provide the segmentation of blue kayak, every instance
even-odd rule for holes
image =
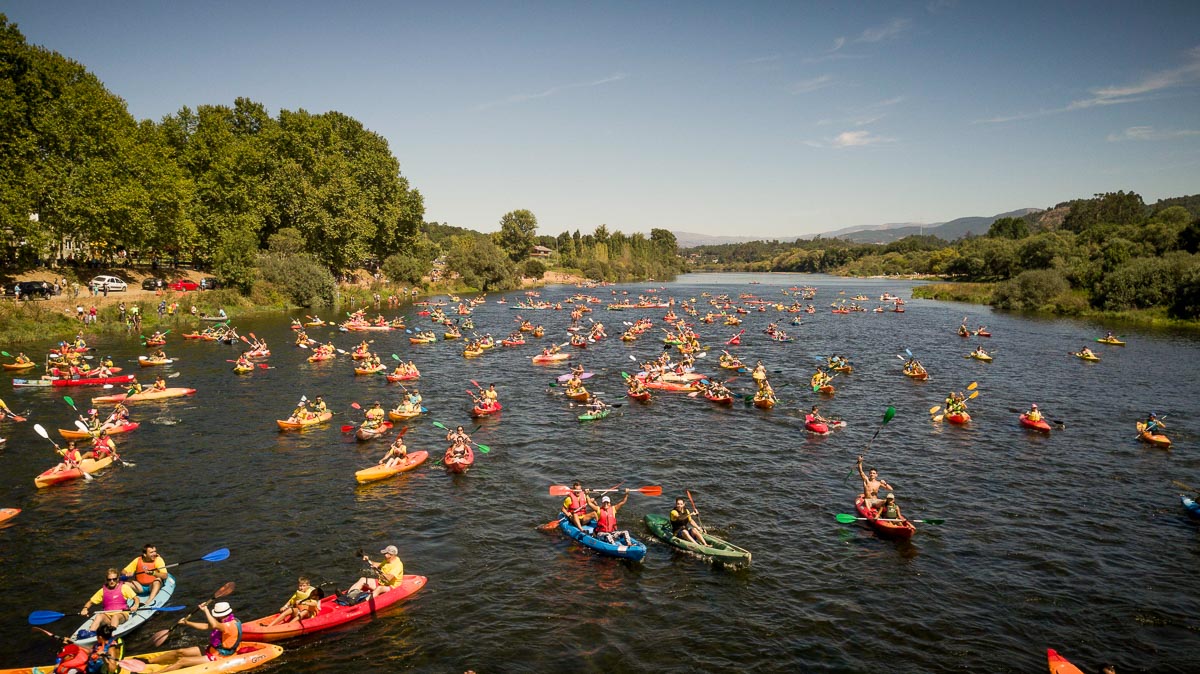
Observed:
[[[1181,496],[1182,503],[1191,517],[1200,519],[1200,505],[1194,500],[1186,496],[1182,495]]]
[[[116,628],[114,635],[119,637],[130,632],[155,615],[157,611],[145,610],[146,607],[153,608],[167,606],[175,590],[176,582],[173,575],[169,574],[152,603],[146,603],[146,599],[149,595],[148,588],[138,595],[143,607],[139,611],[130,615],[128,619]],[[95,643],[96,638],[92,636],[87,638],[72,638],[73,643],[85,648]],[[73,636],[90,625],[93,617],[89,616],[72,635]]]
[[[633,545],[628,546],[621,544],[611,544],[592,535],[595,527],[591,524],[585,524],[582,530],[576,527],[564,516],[560,515],[559,526],[563,532],[583,545],[604,555],[637,561],[641,561],[645,556],[647,549],[644,543],[633,539]]]

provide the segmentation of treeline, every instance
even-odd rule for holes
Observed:
[[[120,258],[154,259],[165,264],[181,260],[211,269],[220,279],[247,291],[260,277],[257,264],[273,235],[285,234],[269,265],[298,263],[336,274],[420,245],[424,207],[420,193],[410,187],[385,139],[344,114],[284,110],[273,118],[262,104],[241,97],[232,104],[185,107],[157,122],[134,119],[123,102],[80,64],[51,51],[27,44],[16,25],[0,14],[0,86],[4,87],[0,118],[0,229],[5,230],[8,262],[30,264],[49,259],[113,262]]]
[[[626,235],[618,230],[610,233],[606,225],[601,224],[590,234],[582,234],[578,229],[570,233],[564,232],[543,244],[556,250],[561,264],[566,267],[578,268],[589,278],[621,282],[651,278],[662,280],[670,279],[684,269],[684,260],[679,256],[676,238],[669,230],[653,228],[648,237],[640,233]]]
[[[1114,311],[1161,308],[1172,318],[1196,319],[1200,311],[1200,195],[1163,200],[1148,206],[1137,193],[1120,191],[1068,202],[1019,218],[1002,218],[993,223],[985,237],[967,237],[951,244],[933,237],[909,237],[890,244],[852,244],[837,240],[815,239],[793,243],[763,242],[694,248],[687,252],[735,268],[769,271],[813,271],[865,276],[907,274],[928,274],[961,281],[999,281],[991,303],[1001,308],[1047,311],[1063,314],[1080,314],[1091,310]]]

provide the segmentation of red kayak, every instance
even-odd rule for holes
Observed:
[[[496,402],[485,407],[475,406],[472,410],[470,414],[472,417],[477,418],[490,415],[502,411],[502,406],[500,403]]]
[[[719,404],[732,404],[733,400],[732,395],[717,396],[705,390],[704,397],[710,401]]]
[[[627,392],[628,397],[629,397],[640,402],[648,402],[651,397],[651,393],[648,391],[644,391],[640,393]]]
[[[373,616],[378,612],[412,595],[426,585],[427,577],[412,575],[404,575],[399,585],[378,596],[371,597],[357,604],[346,606],[337,603],[338,596],[331,595],[320,600],[317,614],[312,617],[301,620],[292,620],[275,625],[269,624],[278,617],[278,613],[264,618],[242,623],[242,634],[247,640],[262,641],[274,641],[328,629],[367,616]]]
[[[396,382],[420,379],[420,374],[413,374],[410,373],[406,374],[389,374],[385,376],[389,382]]]
[[[958,413],[946,414],[944,417],[946,421],[953,424],[964,425],[968,423],[971,419],[970,415],[965,412]]]
[[[860,517],[864,517],[880,536],[908,540],[916,531],[914,526],[904,517],[899,521],[881,521],[877,519],[876,509],[867,507],[864,503],[864,496],[860,494],[855,503],[855,508]]]
[[[459,458],[455,458],[452,453],[453,447],[448,448],[445,453],[443,459],[447,472],[454,473],[464,473],[473,465],[474,459],[474,453],[471,447],[467,446],[466,454]]]
[[[1034,421],[1029,420],[1026,414],[1021,414],[1019,418],[1020,424],[1025,427],[1034,430],[1049,434],[1051,431],[1051,425],[1043,419],[1042,420]]]
[[[814,421],[811,414],[806,416],[805,429],[811,432],[823,435],[828,434],[835,430],[845,427],[846,422],[840,420],[828,423]]]
[[[393,424],[388,421],[384,421],[380,426],[373,428],[368,428],[361,425],[356,431],[356,439],[362,441],[367,441],[373,439],[382,435],[392,428]]]

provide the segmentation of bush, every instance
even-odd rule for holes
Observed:
[[[387,257],[380,266],[384,275],[390,280],[397,283],[420,284],[424,276],[429,274],[432,269],[432,258],[416,257],[401,253],[397,253]]]
[[[262,279],[278,288],[294,303],[303,307],[308,307],[333,304],[336,286],[332,273],[307,254],[286,255],[273,253],[266,253],[258,256],[258,269]]]
[[[1164,257],[1132,259],[1104,276],[1097,285],[1092,301],[1093,305],[1111,311],[1167,305],[1171,302],[1177,289],[1197,264],[1195,256],[1184,253],[1174,253]]]
[[[1010,310],[1037,310],[1051,306],[1063,295],[1069,293],[1070,285],[1058,270],[1046,269],[1044,270],[1027,270],[1010,280],[1000,283],[996,287],[992,303],[998,308]]]
[[[547,269],[544,263],[537,259],[532,258],[525,261],[522,273],[524,277],[535,279],[542,279]]]
[[[1168,310],[1168,317],[1180,319],[1195,319],[1200,318],[1200,266],[1193,266],[1177,288],[1172,302]]]

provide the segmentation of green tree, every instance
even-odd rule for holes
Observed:
[[[524,209],[518,209],[505,214],[500,221],[501,228],[497,237],[497,244],[506,251],[512,261],[517,262],[526,258],[534,244],[537,225],[536,217],[531,211]]]
[[[530,258],[524,262],[522,269],[522,275],[527,278],[540,279],[544,276],[546,269],[545,264],[539,260],[534,258]]]
[[[1022,218],[1006,217],[1000,218],[993,222],[988,231],[987,236],[993,238],[1024,239],[1031,234],[1027,222]]]
[[[270,252],[276,254],[285,256],[298,254],[303,252],[305,247],[305,242],[303,237],[297,229],[289,227],[278,230],[268,238],[268,247]]]
[[[456,236],[452,240],[447,257],[447,266],[453,271],[458,273],[466,284],[483,291],[505,290],[516,286],[516,268],[505,252],[485,237],[469,236]]]
[[[382,272],[391,282],[401,283],[418,284],[422,282],[423,277],[429,274],[432,269],[432,258],[415,256],[405,253],[396,253],[386,257],[382,264]]]
[[[336,287],[335,281],[329,270],[320,264],[309,255],[302,253],[284,253],[270,252],[258,255],[257,268],[262,279],[282,289],[293,303],[303,307],[309,307],[333,304]]]

